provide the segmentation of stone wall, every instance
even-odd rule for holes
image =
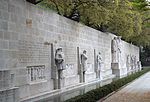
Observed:
[[[0,70],[0,102],[19,102],[19,96],[18,87],[14,87],[14,75],[12,71],[8,70]]]
[[[85,84],[92,81],[101,80],[96,78],[95,65],[95,59],[94,55],[101,51],[104,66],[101,74],[103,80],[112,77],[111,60],[112,60],[111,53],[111,42],[114,36],[113,34],[101,32],[81,24],[70,20],[57,14],[54,12],[49,10],[45,10],[39,7],[26,2],[26,0],[1,0],[0,7],[0,70],[8,70],[13,71],[15,81],[14,86],[19,87],[20,97],[21,101],[27,99],[40,93],[50,92],[54,90],[55,84],[53,77],[52,77],[54,66],[52,66],[53,60],[52,54],[55,49],[62,46],[65,57],[65,65],[66,69],[64,71],[63,88],[76,85]],[[85,79],[85,83],[80,83],[79,72],[78,74],[79,68],[79,60],[78,56],[84,51],[82,50],[87,50],[88,61],[87,59],[88,67]],[[124,55],[123,55],[126,60],[126,55],[131,54],[136,55],[139,61],[139,48],[133,45],[127,43],[123,41],[123,47]],[[122,65],[125,67],[122,67],[126,69],[126,65]],[[52,43],[54,48],[52,51]]]

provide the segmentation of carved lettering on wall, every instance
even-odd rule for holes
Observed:
[[[18,55],[19,59],[19,63],[23,64],[26,63],[42,63],[49,62],[50,58],[49,60],[50,57],[49,56],[50,52],[49,47],[46,46],[42,43],[37,40],[38,41],[30,41],[31,39],[27,37],[27,38],[24,39],[26,40],[20,40],[19,43],[19,51]]]

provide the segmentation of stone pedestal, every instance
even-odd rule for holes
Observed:
[[[118,64],[120,63],[111,63],[112,71],[112,73],[116,75],[116,77],[120,77],[119,78],[123,77],[127,75],[127,69],[125,68],[120,68],[122,67]]]
[[[120,67],[119,63],[111,63],[112,70],[113,69],[120,69]]]

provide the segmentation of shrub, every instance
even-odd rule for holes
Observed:
[[[123,86],[128,83],[134,80],[145,73],[149,71],[150,71],[150,69],[144,69],[144,70],[137,72],[128,76],[117,80],[112,82],[111,83],[104,86],[100,87],[96,89],[94,89],[82,95],[77,96],[66,101],[64,102],[95,102],[100,99],[115,91],[116,91]]]

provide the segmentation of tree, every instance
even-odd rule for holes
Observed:
[[[149,66],[150,65],[150,61],[147,60],[150,58],[150,46],[147,46],[142,49],[144,51],[141,51],[140,58],[141,56],[141,61],[144,67],[145,66]]]
[[[45,0],[41,3],[45,6],[56,11],[57,13],[66,17],[80,22],[88,26],[92,27],[101,31],[108,31],[120,36],[125,40],[129,42],[133,42],[134,44],[141,45],[141,44],[146,46],[150,43],[149,36],[149,28],[150,24],[149,23],[150,17],[148,16],[149,14],[149,9],[147,8],[148,4],[145,0]]]
[[[147,6],[149,6],[149,2],[148,2],[145,0],[130,0],[132,4],[133,8],[133,10],[139,13],[141,17],[142,22],[142,26],[141,28],[142,30],[139,36],[139,33],[137,36],[133,36],[130,38],[130,42],[133,42],[135,44],[145,46],[149,46],[150,44],[150,14],[149,16],[150,12],[150,8]]]

